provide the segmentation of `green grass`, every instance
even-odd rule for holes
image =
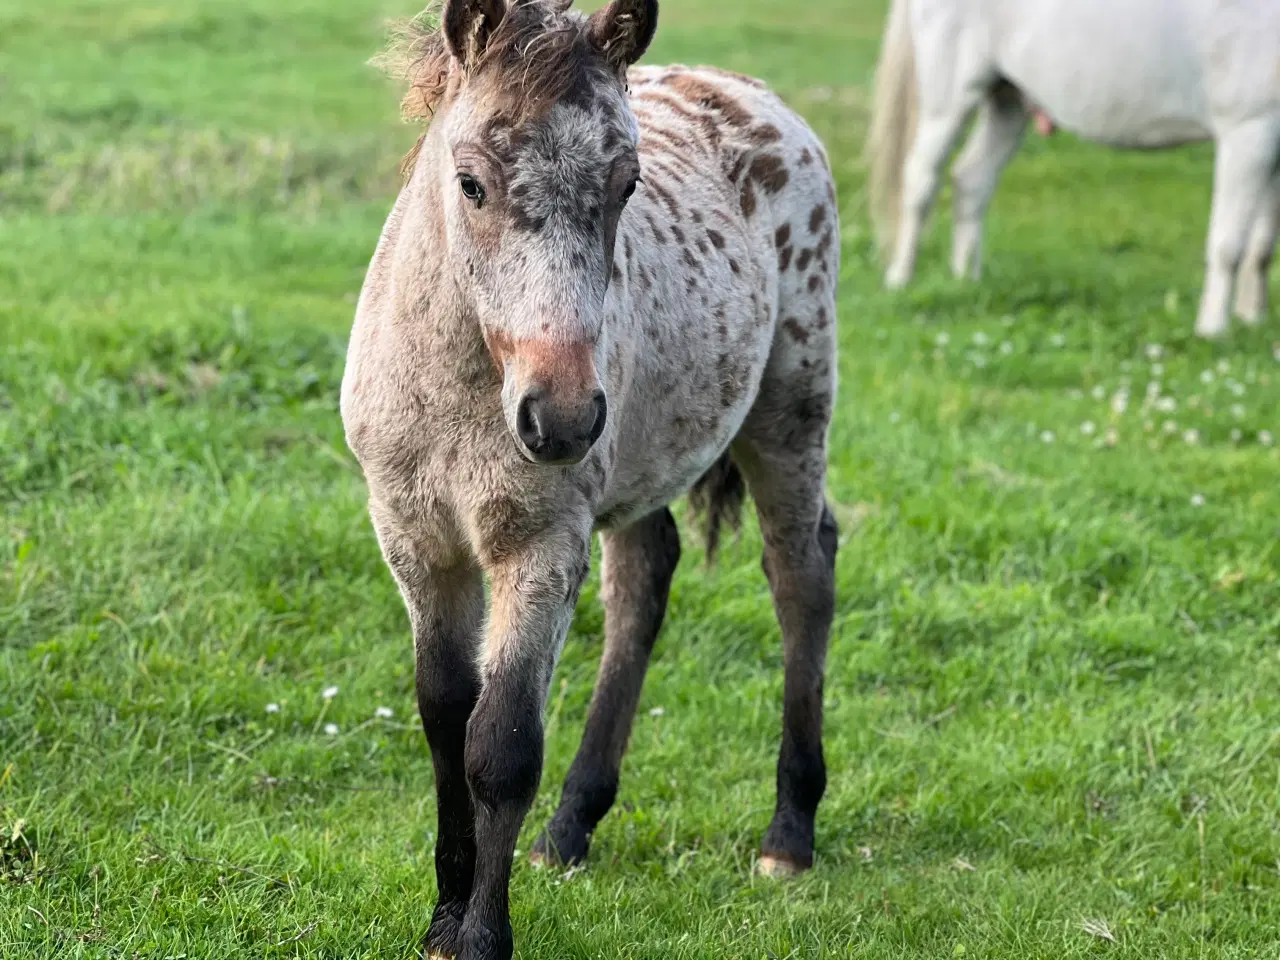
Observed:
[[[933,227],[918,282],[900,296],[882,293],[865,217],[861,147],[882,6],[847,0],[666,0],[652,59],[712,62],[762,75],[809,117],[832,151],[842,206],[841,382],[829,486],[844,526],[827,694],[828,793],[820,812],[817,869],[783,886],[752,877],[752,857],[771,810],[781,691],[780,648],[751,526],[709,573],[690,537],[624,769],[620,803],[600,827],[588,869],[565,876],[517,866],[512,893],[519,955],[526,958],[1260,957],[1280,946],[1280,588],[1276,581],[1280,459],[1261,431],[1280,433],[1280,371],[1264,331],[1211,347],[1190,338],[1210,184],[1210,150],[1118,155],[1060,137],[1030,142],[1008,172],[990,218],[987,279],[972,287],[945,276],[946,211]],[[0,956],[18,958],[410,957],[434,901],[432,773],[414,711],[407,621],[365,516],[363,483],[343,442],[336,398],[353,303],[413,133],[395,121],[396,92],[365,67],[388,16],[414,12],[400,0],[0,0]],[[581,731],[604,619],[591,581],[552,690],[545,779],[520,847],[549,815]],[[1157,378],[1175,411],[1145,406],[1147,384]]]

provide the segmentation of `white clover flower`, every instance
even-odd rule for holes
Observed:
[[[1092,436],[1096,431],[1096,426],[1093,421],[1084,421],[1080,426],[1080,432],[1086,436]]]
[[[1146,356],[1151,361],[1156,361],[1160,360],[1163,354],[1163,349],[1161,345],[1156,343],[1148,343],[1145,349]]]
[[[935,338],[935,344],[939,347],[944,347],[949,343],[950,339],[949,335],[946,331],[937,334]]]
[[[1061,333],[1055,333],[1050,338],[1051,345],[1055,347],[1062,347],[1066,341],[1065,335]]]
[[[324,688],[321,695],[324,700],[332,700],[339,693],[339,687],[335,685]]]
[[[1158,398],[1155,405],[1159,411],[1167,413],[1177,410],[1177,402],[1175,398],[1166,395]]]
[[[1237,419],[1242,419],[1246,413],[1245,407],[1241,404],[1237,403],[1231,405],[1230,412],[1233,417]]]
[[[892,411],[889,415],[889,423],[895,424],[899,422],[901,418],[900,412],[896,411]]]
[[[1161,388],[1161,382],[1154,380],[1147,383],[1146,390],[1145,389],[1146,395],[1149,399],[1159,396]]]
[[[1054,432],[1050,430],[1045,430],[1040,433],[1040,438],[1043,443],[1050,444],[1054,442],[1056,438]]]
[[[330,722],[325,724],[323,729],[325,734],[329,736],[336,736],[339,732],[338,724]]]
[[[1113,427],[1109,427],[1105,434],[1103,439],[1106,446],[1113,447],[1117,445],[1119,438],[1118,431]]]
[[[1152,363],[1150,367],[1150,372],[1151,376],[1156,377],[1162,376],[1164,372],[1164,368],[1163,363]]]
[[[977,353],[971,353],[969,359],[974,366],[979,369],[985,368],[987,361],[984,355]]]
[[[1274,438],[1271,432],[1266,430],[1260,430],[1257,435],[1259,443],[1265,446],[1271,446],[1274,442]]]
[[[1199,443],[1200,439],[1199,431],[1193,428],[1185,431],[1184,430],[1183,437],[1184,442],[1190,445],[1195,445]]]
[[[376,706],[374,713],[375,717],[381,719],[391,719],[393,716],[393,712],[390,707],[382,706]]]
[[[1112,412],[1117,415],[1122,414],[1127,410],[1129,399],[1127,391],[1122,390],[1117,392],[1111,397],[1110,405]]]
[[[265,705],[265,713],[271,714],[280,713],[280,704],[272,702]]]
[[[1202,384],[1211,384],[1215,378],[1214,371],[1207,369],[1200,373],[1199,378]]]
[[[999,347],[999,352],[1003,355],[1011,355],[1014,351],[1014,344],[1010,341],[1006,340],[1001,343]]]
[[[654,717],[661,717],[665,715],[665,709],[659,705],[649,710],[649,716]]]
[[[1177,423],[1171,420],[1166,420],[1164,423],[1162,428],[1164,433],[1169,434],[1177,433],[1178,429]]]
[[[1106,396],[1106,389],[1101,383],[1093,387],[1090,393],[1093,399],[1097,401],[1102,401]]]
[[[1233,428],[1230,432],[1230,438],[1233,443],[1239,443],[1243,437],[1243,432],[1238,428]]]
[[[988,335],[981,331],[973,333],[972,341],[975,345],[982,346],[986,345],[989,341]]]
[[[1191,496],[1190,502],[1193,507],[1202,507],[1205,503],[1205,497],[1201,494],[1197,493]]]
[[[1225,359],[1220,359],[1216,365],[1217,372],[1224,375],[1229,372],[1230,366],[1229,361]]]
[[[1238,382],[1233,381],[1229,383],[1228,388],[1233,395],[1238,397],[1243,395],[1247,391],[1244,385]]]

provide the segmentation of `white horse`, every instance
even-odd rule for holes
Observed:
[[[977,109],[976,124],[954,168],[954,226],[951,268],[958,277],[979,275],[982,219],[1002,169],[1018,148],[1032,102],[1061,126],[1086,139],[1125,148],[1156,148],[1214,139],[1216,157],[1204,287],[1196,327],[1197,334],[1210,338],[1225,333],[1234,279],[1236,314],[1249,325],[1261,321],[1267,307],[1267,274],[1280,224],[1280,0],[893,0],[879,62],[870,143],[872,207],[885,248],[893,252],[885,284],[898,289],[911,278],[923,222],[940,185],[941,170],[968,117]]]

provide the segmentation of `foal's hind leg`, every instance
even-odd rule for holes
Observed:
[[[469,560],[441,566],[428,563],[419,552],[418,544],[391,519],[380,515],[375,505],[372,512],[383,554],[401,589],[410,617],[414,639],[416,692],[421,720],[432,753],[437,801],[437,824],[435,854],[437,901],[422,950],[427,957],[454,957],[461,948],[461,928],[472,891],[476,859],[474,812],[463,759],[467,725],[481,690],[475,660],[484,614],[484,594],[480,571]]]
[[[746,477],[756,508],[764,540],[763,567],[772,592],[784,646],[783,734],[777,768],[776,809],[761,846],[760,871],[778,876],[810,868],[813,862],[815,813],[825,789],[826,777],[822,743],[823,683],[826,652],[834,607],[834,568],[838,533],[836,523],[823,498],[824,456],[821,432],[807,431],[808,455],[786,442],[779,444],[758,436],[734,446],[734,454]]]
[[[1254,222],[1247,247],[1237,275],[1234,312],[1244,322],[1251,325],[1259,323],[1266,317],[1268,299],[1268,275],[1280,226],[1280,173],[1273,177]]]
[[[622,761],[652,647],[663,622],[671,580],[680,555],[678,527],[666,507],[625,528],[603,535],[602,595],[606,614],[606,640],[583,740],[567,777],[558,809],[531,853],[535,862],[577,863],[586,858],[592,832],[615,800]]]
[[[984,216],[1002,171],[1017,149],[1027,124],[1027,110],[1019,92],[1008,83],[1001,83],[985,97],[973,130],[953,170],[953,243],[951,265],[955,277],[978,279],[981,272],[981,242]]]
[[[1227,331],[1232,282],[1241,260],[1249,233],[1275,171],[1277,149],[1280,144],[1280,122],[1270,117],[1263,117],[1231,130],[1218,139],[1216,151],[1213,198],[1206,258],[1205,280],[1195,331],[1201,337],[1216,337]]]
[[[731,449],[755,502],[764,544],[763,567],[770,586],[783,640],[785,666],[782,740],[777,769],[777,809],[762,843],[761,871],[771,874],[791,873],[813,865],[814,817],[827,782],[822,745],[823,678],[827,645],[834,608],[834,568],[837,540],[836,523],[824,500],[827,432],[835,391],[834,278],[839,251],[832,249],[809,279],[787,275],[783,280],[782,308],[787,317],[779,329],[755,404]]]

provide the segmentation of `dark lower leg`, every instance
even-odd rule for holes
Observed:
[[[533,859],[571,864],[586,858],[592,832],[615,800],[620,769],[650,654],[664,617],[671,579],[680,556],[679,533],[669,511],[663,508],[620,532],[607,535],[604,542],[603,593],[606,612],[606,643],[582,742],[564,784],[559,808],[535,845]]]
[[[438,898],[422,948],[428,956],[452,957],[457,954],[461,941],[461,926],[472,891],[476,857],[474,816],[464,763],[464,753],[467,722],[479,692],[478,683],[468,682],[467,665],[459,664],[458,683],[453,689],[455,696],[444,702],[422,695],[427,685],[419,678],[419,708],[432,754],[437,796],[437,832],[435,858]]]
[[[465,760],[467,776],[475,808],[475,877],[461,933],[459,960],[508,960],[514,952],[508,902],[509,883],[515,845],[522,822],[535,796],[541,773],[543,753],[540,688],[523,677],[512,675],[490,675],[468,725]]]
[[[787,549],[766,537],[765,570],[771,587],[783,635],[785,664],[783,733],[777,771],[777,803],[774,816],[762,843],[762,868],[771,872],[785,872],[809,868],[813,861],[815,813],[825,789],[826,777],[822,745],[823,679],[826,650],[834,607],[834,566],[837,536],[836,522],[825,505],[814,541]]]

